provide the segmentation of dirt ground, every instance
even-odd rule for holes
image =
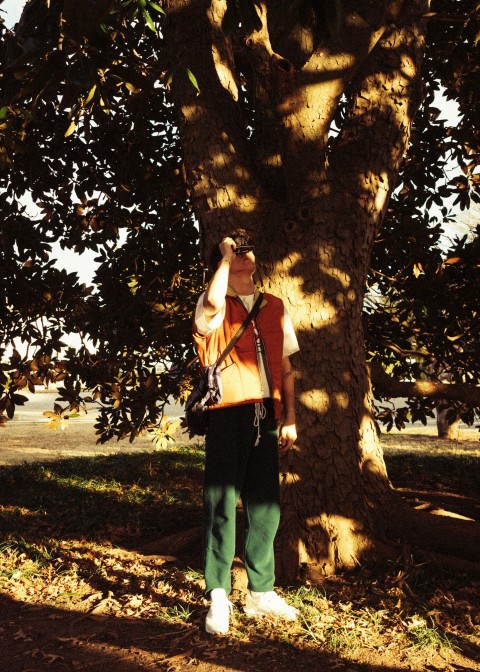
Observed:
[[[70,670],[110,672],[139,672],[145,670],[168,672],[188,670],[200,672],[266,672],[270,670],[277,672],[299,672],[331,670],[344,671],[374,670],[378,668],[345,664],[334,657],[314,651],[307,651],[269,640],[268,634],[260,630],[255,641],[245,642],[222,638],[210,638],[193,625],[162,632],[155,623],[144,620],[109,617],[102,619],[49,608],[35,609],[2,603],[2,611],[7,607],[8,623],[4,619],[0,634],[4,672],[32,672]]]
[[[102,608],[82,611],[36,603],[27,596],[35,592],[35,576],[30,586],[23,602],[0,594],[0,648],[2,659],[0,670],[7,672],[139,672],[145,670],[164,672],[327,672],[459,672],[480,672],[480,637],[459,648],[426,654],[419,652],[408,663],[402,662],[394,644],[382,650],[365,648],[355,659],[326,652],[321,646],[301,645],[301,641],[267,622],[260,622],[250,630],[247,638],[234,628],[231,636],[215,638],[207,636],[203,630],[204,609],[199,609],[189,622],[173,626],[133,614],[130,618],[126,609],[116,611],[114,595],[103,595]],[[96,446],[93,422],[72,423],[67,432],[53,431],[36,423],[23,422],[11,425],[0,434],[1,443],[0,464],[9,465],[97,454],[108,455],[119,451],[118,443]],[[178,558],[144,556],[140,561],[135,554],[126,551],[119,570],[126,581],[143,567],[172,567],[172,572],[177,572]],[[462,511],[463,515],[478,521],[480,498],[474,492],[471,498],[471,509]],[[144,438],[128,446],[128,452],[141,452],[153,450],[151,440]],[[451,493],[445,493],[445,501],[436,500],[436,507],[448,509]],[[179,561],[187,568],[192,559],[184,558]],[[423,497],[430,487],[427,473]],[[242,596],[239,592],[236,596],[237,605]],[[420,494],[409,492],[410,498]]]
[[[112,441],[102,445],[96,443],[97,438],[93,422],[79,422],[71,421],[66,431],[49,429],[46,423],[30,422],[19,422],[11,421],[6,428],[0,429],[0,465],[13,465],[25,462],[39,462],[77,457],[87,457],[95,455],[113,455],[122,450],[129,452],[142,452],[154,449],[151,439],[146,436],[140,437],[131,445],[126,439],[120,443]]]
[[[287,626],[282,632],[282,626],[268,621],[260,621],[246,630],[241,612],[235,608],[230,635],[212,638],[204,632],[203,625],[206,607],[199,608],[187,623],[168,624],[140,615],[128,617],[112,595],[101,600],[98,607],[88,612],[12,600],[0,595],[0,650],[2,654],[2,671],[9,672],[135,672],[147,671],[167,672],[299,672],[480,672],[480,635],[476,643],[469,641],[454,649],[403,652],[394,639],[379,648],[366,632],[364,647],[350,656],[327,652],[320,642],[303,641],[299,634],[300,626]],[[158,566],[170,567],[173,573],[180,571],[171,566],[171,560],[158,558],[150,560]],[[243,595],[234,590],[233,599],[237,608]],[[136,561],[122,563],[126,575]],[[182,605],[181,596],[177,604]]]

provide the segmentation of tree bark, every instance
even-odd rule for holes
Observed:
[[[421,15],[427,2],[384,3],[381,16],[369,17],[370,3],[347,3],[343,29],[327,44],[311,45],[312,52],[301,68],[293,66],[288,53],[275,54],[266,25],[268,5],[256,4],[262,28],[234,44],[220,29],[227,4],[220,0],[172,0],[165,36],[175,47],[172,56],[195,68],[201,94],[181,80],[172,82],[186,167],[195,207],[207,250],[229,227],[244,226],[256,235],[265,288],[283,298],[297,329],[301,350],[292,360],[297,371],[299,441],[281,461],[283,516],[278,536],[277,575],[282,582],[293,582],[307,565],[312,576],[355,566],[369,554],[384,553],[387,538],[397,538],[408,508],[391,488],[373,420],[371,386],[365,357],[362,318],[364,289],[373,241],[383,219],[407,145],[412,120],[420,100],[423,37],[422,26],[403,17],[400,28],[392,23],[391,14],[401,8]],[[250,103],[270,112],[259,143],[249,141],[238,83],[245,74],[236,72],[235,50],[258,79],[249,86],[250,95],[261,95]],[[342,128],[335,141],[328,140],[328,132],[342,96],[348,89],[350,102]],[[279,179],[270,191],[272,169],[281,174],[286,193],[279,195]]]
[[[436,421],[438,437],[447,440],[458,440],[459,431],[459,427],[461,423],[461,419],[458,411],[455,409],[444,404],[439,404],[436,409],[437,415]]]

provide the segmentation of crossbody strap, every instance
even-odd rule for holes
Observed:
[[[243,334],[250,323],[255,317],[258,313],[260,306],[264,296],[263,293],[259,293],[259,295],[254,304],[251,310],[242,324],[233,337],[229,343],[223,351],[217,361],[216,366],[220,366],[220,365],[228,355]]]

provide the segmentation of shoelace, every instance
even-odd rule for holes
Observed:
[[[263,420],[266,416],[266,409],[262,401],[258,403],[255,403],[255,414],[254,425],[257,429],[257,437],[255,443],[255,447],[259,445],[260,440],[261,436],[260,427],[261,420]]]

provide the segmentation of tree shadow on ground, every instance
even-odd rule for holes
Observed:
[[[407,451],[402,454],[386,454],[385,458],[389,475],[393,484],[407,501],[417,508],[425,510],[442,510],[480,522],[480,459],[477,455],[453,454],[447,455],[410,453]]]
[[[142,537],[163,536],[201,523],[201,484],[202,480],[201,455],[193,452],[175,450],[155,453],[126,454],[67,460],[0,468],[0,534],[12,532],[28,541],[34,541],[40,538],[61,539],[66,537],[107,538],[128,548],[138,544]]]
[[[135,672],[152,669],[168,672],[192,668],[200,672],[255,672],[273,669],[277,672],[286,672],[348,670],[352,672],[397,672],[406,667],[394,665],[359,664],[314,648],[300,648],[288,642],[288,636],[284,641],[272,640],[262,627],[247,641],[226,637],[210,637],[203,632],[199,616],[195,616],[192,623],[167,626],[157,621],[114,617],[98,617],[48,606],[42,607],[2,598],[0,602],[2,610],[0,641],[4,669],[16,672],[27,669],[32,671],[49,670],[53,672],[69,670],[114,670],[118,672]],[[480,666],[441,668],[434,665],[418,663],[407,667],[412,671],[449,669],[456,670],[478,670]]]
[[[40,575],[25,580],[30,597],[21,598],[8,588],[9,577],[5,578],[0,633],[5,669],[41,671],[114,669],[123,672],[144,669],[183,670],[191,663],[198,672],[259,672],[272,668],[280,672],[339,670],[392,672],[407,668],[400,662],[393,637],[384,653],[377,651],[368,631],[362,637],[363,654],[355,662],[333,653],[315,633],[309,633],[307,621],[301,633],[291,637],[287,627],[283,632],[264,623],[246,624],[244,615],[236,610],[234,620],[238,622],[230,637],[210,638],[202,631],[205,614],[202,585],[185,579],[187,567],[200,568],[200,548],[191,557],[163,558],[132,553],[139,543],[190,528],[201,520],[202,454],[175,450],[162,453],[111,456],[0,469],[0,532],[26,559],[45,555],[43,573],[51,567],[54,574],[74,571],[87,590],[86,600],[97,590],[100,601],[111,603],[113,612],[97,612],[82,602],[84,596],[72,601],[72,609],[63,608],[62,600],[49,597],[45,585],[39,590]],[[324,586],[332,610],[324,615],[327,620],[344,611],[348,617],[368,611],[380,614],[389,608],[399,623],[413,614],[426,614],[433,608],[445,613],[445,619],[436,624],[439,637],[449,636],[448,618],[454,621],[460,610],[471,619],[471,630],[463,618],[455,639],[458,654],[452,670],[480,670],[480,650],[477,640],[469,636],[479,622],[477,582],[465,578],[445,583],[440,570],[409,563],[391,567],[385,579],[366,569]],[[131,596],[150,601],[148,613],[129,618],[126,606]],[[405,460],[397,465],[406,485],[409,478],[420,479],[412,461]],[[410,670],[446,670],[437,663],[411,664]],[[165,610],[176,610],[185,617],[179,622],[161,618]],[[157,583],[167,575],[170,589],[160,593]],[[456,490],[462,479],[450,470]],[[434,480],[432,463],[424,478]],[[96,552],[91,542],[104,545]],[[115,602],[123,607],[115,612]]]

